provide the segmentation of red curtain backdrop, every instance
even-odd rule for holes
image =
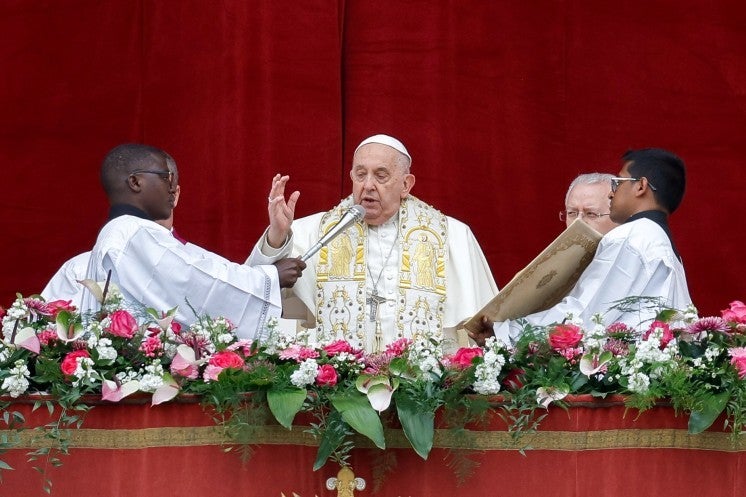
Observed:
[[[742,1],[633,0],[628,2],[554,1],[307,0],[303,2],[259,0],[6,0],[0,4],[0,29],[6,41],[0,45],[0,164],[6,177],[0,203],[2,222],[0,305],[8,306],[16,293],[37,293],[65,259],[91,247],[108,209],[97,178],[104,153],[121,142],[140,141],[167,149],[178,162],[183,194],[175,216],[180,234],[233,260],[242,262],[267,222],[266,195],[274,172],[291,174],[291,188],[301,190],[298,216],[327,209],[349,192],[348,166],[355,146],[365,136],[383,131],[403,139],[414,158],[415,194],[473,227],[501,287],[563,229],[557,217],[569,181],[582,171],[618,172],[620,155],[629,148],[656,146],[672,149],[687,161],[689,186],[682,206],[670,222],[687,271],[691,294],[703,314],[716,313],[731,300],[746,298],[743,258],[742,160],[746,153],[746,11]]]

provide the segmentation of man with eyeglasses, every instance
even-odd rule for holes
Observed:
[[[610,204],[609,197],[611,174],[597,172],[578,175],[571,183],[565,196],[565,210],[560,211],[560,220],[565,222],[567,227],[579,218],[601,234],[605,234],[619,225],[610,219]]]
[[[525,323],[535,326],[544,326],[562,322],[570,316],[581,321],[586,328],[592,328],[594,314],[601,313],[605,326],[619,321],[633,327],[649,324],[663,307],[684,311],[691,302],[683,266],[668,225],[668,216],[677,209],[683,197],[685,188],[685,169],[683,161],[671,152],[654,148],[627,151],[622,157],[623,166],[618,177],[610,178],[610,219],[621,225],[608,232],[601,240],[594,257],[568,295],[559,303],[549,309],[524,317]],[[521,333],[523,326],[520,319],[494,323],[484,318],[481,330],[469,334],[477,343],[483,344],[485,339],[493,334],[508,343]],[[637,305],[617,306],[618,301],[629,297],[645,297],[638,300]]]
[[[101,170],[101,181],[110,204],[109,219],[100,232],[92,251],[86,277],[94,281],[103,282],[110,276],[128,302],[162,310],[178,306],[176,320],[188,326],[204,315],[225,317],[236,325],[236,332],[241,338],[266,339],[266,324],[270,317],[279,318],[281,309],[280,288],[292,287],[306,265],[298,259],[282,259],[271,265],[253,267],[235,263],[193,244],[184,244],[173,236],[170,230],[156,221],[170,218],[176,202],[175,163],[169,154],[157,148],[140,144],[123,144],[111,150],[104,159]],[[84,292],[81,306],[81,311],[96,311],[99,306],[91,292]]]

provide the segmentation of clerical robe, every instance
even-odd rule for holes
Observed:
[[[410,195],[403,202],[398,214],[380,226],[357,223],[308,260],[308,265],[292,289],[283,291],[283,317],[296,321],[282,323],[315,330],[318,340],[341,338],[369,352],[378,351],[399,338],[410,338],[420,332],[444,338],[447,350],[468,343],[464,333],[456,334],[457,325],[480,309],[496,295],[497,287],[483,253],[470,228],[460,221],[445,215]],[[291,255],[300,256],[306,253],[336,221],[352,201],[350,196],[334,210],[294,220],[290,239],[279,249],[273,249],[266,242],[266,232],[254,248],[247,262],[251,264],[266,264]]]
[[[167,310],[178,305],[176,320],[183,324],[190,325],[203,315],[226,317],[237,326],[238,337],[263,339],[268,337],[266,325],[269,318],[280,318],[281,298],[277,269],[272,265],[252,267],[235,263],[193,244],[183,244],[175,238],[168,229],[150,220],[131,215],[121,215],[109,221],[100,232],[92,252],[87,273],[88,278],[101,282],[106,280],[108,271],[111,271],[111,281],[117,285],[127,302],[144,305],[159,310]],[[99,305],[87,291],[83,297],[82,310],[95,310]]]
[[[584,271],[571,291],[562,301],[547,310],[526,316],[524,321],[535,326],[546,326],[561,322],[570,315],[579,320],[589,329],[593,326],[592,318],[595,313],[602,314],[604,325],[621,322],[635,328],[653,321],[660,306],[634,306],[630,309],[617,308],[615,303],[628,297],[650,297],[658,300],[662,306],[683,311],[691,304],[684,268],[666,232],[667,224],[644,217],[639,217],[613,229],[602,238],[592,261]],[[519,319],[495,323],[495,335],[507,343],[517,337],[523,328]]]

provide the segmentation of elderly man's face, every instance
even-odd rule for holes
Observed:
[[[578,184],[571,190],[567,199],[566,210],[566,223],[568,227],[575,219],[579,217],[590,226],[600,233],[605,234],[618,225],[610,219],[610,205],[609,198],[610,186],[606,183],[595,183],[593,184]]]
[[[396,162],[398,151],[384,144],[370,143],[359,148],[353,158],[351,173],[354,203],[362,205],[365,209],[365,221],[371,225],[381,225],[397,213],[402,199],[406,197],[414,184],[415,180],[413,175],[407,173]]]

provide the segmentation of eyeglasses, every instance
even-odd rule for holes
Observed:
[[[594,221],[599,219],[605,216],[609,216],[611,214],[609,213],[583,212],[577,211],[564,211],[559,211],[559,217],[560,221],[564,222],[568,219],[573,220],[579,217],[590,221]]]
[[[174,171],[149,170],[139,169],[131,172],[130,175],[133,175],[141,173],[145,173],[158,175],[161,179],[169,183],[170,185],[173,184],[174,175]]]
[[[628,181],[633,181],[631,182],[639,181],[645,177],[638,178],[626,177],[614,177],[610,179],[611,187],[611,192],[614,193],[616,192],[621,182]],[[648,179],[647,184],[651,190],[656,191],[658,190],[651,184]]]

